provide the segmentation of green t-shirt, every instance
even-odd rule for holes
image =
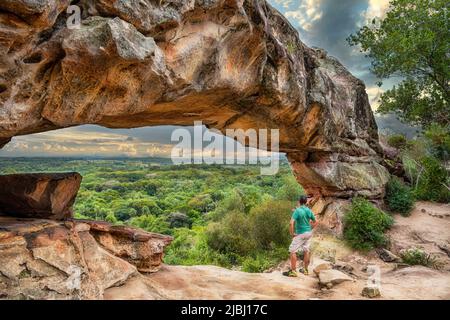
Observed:
[[[310,220],[315,221],[315,217],[312,211],[307,206],[303,205],[303,206],[297,208],[292,215],[292,219],[296,220],[295,221],[295,233],[298,234],[302,234],[308,232],[310,232],[312,229],[310,224]]]

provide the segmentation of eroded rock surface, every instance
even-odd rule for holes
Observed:
[[[72,206],[74,202],[81,183],[81,175],[77,173],[37,173],[33,174],[22,174],[0,175],[0,215],[20,217],[45,218],[56,220],[60,220],[72,217]]]
[[[103,223],[101,231],[97,226],[97,222],[70,220],[62,222],[40,219],[20,219],[8,217],[0,217],[0,298],[11,299],[101,299],[105,290],[122,284],[133,277],[139,275],[138,271],[157,271],[161,263],[162,249],[171,242],[171,237],[148,233],[134,228],[115,226]],[[116,241],[108,243],[98,240],[99,234],[104,238],[108,239],[108,234]]]
[[[0,3],[0,148],[14,136],[84,124],[96,124],[113,128],[124,128],[159,125],[192,125],[195,120],[203,120],[208,127],[217,129],[224,133],[226,129],[280,129],[280,150],[287,153],[299,181],[309,191],[327,196],[348,197],[358,194],[376,198],[382,195],[389,174],[382,164],[382,151],[378,142],[377,128],[363,83],[350,74],[340,63],[322,50],[309,48],[301,42],[296,31],[285,18],[265,1],[257,0],[165,1],[143,0],[82,0],[78,2],[82,9],[82,25],[71,30],[66,26],[68,1],[50,0],[7,0]]]

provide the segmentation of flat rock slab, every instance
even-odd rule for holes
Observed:
[[[322,270],[319,274],[319,281],[322,286],[332,286],[347,281],[352,281],[353,279],[344,273],[340,271],[332,269],[330,270]]]
[[[68,173],[44,173],[22,174],[0,175],[0,215],[16,217],[33,218],[41,218],[57,220],[61,220],[72,217],[72,207],[79,189],[82,178],[80,174],[73,172]]]

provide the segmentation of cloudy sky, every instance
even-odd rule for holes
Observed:
[[[346,38],[364,24],[376,17],[382,17],[385,13],[388,6],[389,0],[268,0],[271,4],[284,14],[298,30],[301,38],[307,45],[324,48],[331,55],[336,57],[355,75],[366,83],[367,89],[373,108],[377,108],[377,98],[382,91],[393,85],[387,81],[381,89],[375,85],[376,80],[369,70],[370,62],[356,49],[348,46]],[[0,156],[128,156],[132,157],[141,156],[166,156],[170,154],[174,142],[171,141],[172,126],[132,129],[108,129],[97,126],[90,125],[13,138],[12,142],[0,150]]]

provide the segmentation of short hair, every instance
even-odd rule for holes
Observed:
[[[300,204],[304,205],[305,204],[307,203],[307,196],[303,195],[301,195],[298,200]]]

